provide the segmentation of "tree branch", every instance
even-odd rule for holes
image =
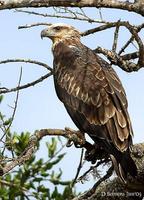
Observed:
[[[14,88],[10,88],[10,89],[4,87],[0,88],[0,94],[10,93],[11,92],[16,92],[16,91],[28,88],[37,84],[48,78],[48,77],[52,75],[52,72],[47,73],[46,75],[42,76],[36,80],[31,82],[32,83],[28,83],[24,85],[18,86]]]
[[[18,26],[18,29],[31,28],[37,26],[50,26],[52,24],[48,23],[36,23],[32,24],[28,24],[20,26]]]
[[[53,71],[53,69],[46,64],[42,62],[34,60],[28,59],[8,59],[0,61],[0,64],[4,64],[8,63],[17,62],[29,63],[38,65],[43,67],[50,71],[50,72],[43,76],[42,76],[36,80],[21,86],[19,84],[18,86],[14,88],[10,88],[10,89],[5,87],[1,87],[0,90],[0,94],[8,93],[13,92],[20,90],[36,85],[36,84],[41,82],[46,79],[50,76],[52,75]]]
[[[75,12],[75,16],[73,13],[74,16],[70,16],[62,15],[63,14],[67,14],[65,13],[55,14],[55,13],[53,14],[41,13],[33,11],[29,11],[20,9],[16,9],[17,12],[25,13],[27,14],[39,16],[44,17],[56,18],[67,19],[71,19],[75,20],[84,21],[91,23],[106,23],[105,21],[101,20],[97,20],[90,18],[88,16],[82,15],[84,16],[78,16],[81,14],[76,14]],[[71,14],[71,13],[72,12],[68,13]],[[44,24],[39,24],[42,25]]]
[[[60,7],[58,6],[67,7],[81,7],[79,8],[86,7],[107,8],[112,8],[126,10],[128,11],[137,13],[143,16],[144,16],[144,10],[143,1],[139,1],[134,3],[131,3],[127,1],[123,2],[124,1],[110,0],[102,0],[104,1],[98,0],[58,0],[18,0],[0,0],[0,10],[17,8],[32,7],[38,8],[41,7]]]
[[[62,136],[66,138],[71,141],[80,145],[84,144],[85,141],[82,134],[78,131],[73,130],[69,128],[65,128],[65,130],[59,129],[43,129],[39,131],[36,131],[31,137],[28,146],[22,154],[18,157],[9,163],[4,166],[4,167],[0,169],[0,174],[1,176],[7,173],[17,166],[19,165],[19,166],[23,164],[25,162],[30,159],[35,151],[36,145],[37,147],[37,142],[41,140],[43,137],[48,136]]]
[[[46,64],[42,62],[34,60],[28,59],[8,59],[0,61],[0,64],[3,64],[15,62],[21,62],[34,64],[39,65],[43,67],[52,72],[52,68],[50,67]]]

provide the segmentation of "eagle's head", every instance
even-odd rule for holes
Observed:
[[[51,39],[53,42],[54,43],[62,40],[66,38],[75,38],[80,39],[80,32],[72,26],[66,24],[60,23],[55,23],[57,24],[53,24],[49,26],[46,29],[42,30],[41,34],[41,38],[47,37]]]

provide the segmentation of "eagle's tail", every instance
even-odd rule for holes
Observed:
[[[122,181],[122,182],[126,183],[127,175],[129,174],[133,177],[135,177],[137,174],[137,168],[135,163],[131,157],[129,151],[130,150],[124,151],[126,152],[121,152],[117,150],[116,150],[114,154],[110,154],[110,158],[111,158],[114,168],[115,171],[117,175]]]

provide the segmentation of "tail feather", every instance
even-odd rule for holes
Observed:
[[[130,154],[128,150],[125,152],[119,152],[117,149],[117,153],[113,154],[110,154],[111,159],[113,163],[115,171],[117,175],[121,180],[122,182],[126,183],[127,175],[129,174],[133,177],[135,177],[137,174],[137,168],[135,163],[131,157]]]
[[[126,151],[122,152],[116,148],[113,143],[103,139],[99,139],[95,137],[91,138],[97,143],[102,146],[105,151],[109,154],[113,164],[114,168],[115,171],[117,175],[121,180],[121,181],[125,183],[127,182],[127,177],[129,173],[132,177],[136,177],[137,175],[137,169],[136,165],[134,161],[131,157],[130,152],[130,144]]]

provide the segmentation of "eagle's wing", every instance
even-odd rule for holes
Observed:
[[[109,65],[105,66],[106,62],[99,58],[93,51],[82,45],[80,47],[72,46],[65,46],[61,44],[57,48],[54,53],[54,64],[55,72],[54,77],[56,90],[57,94],[60,99],[64,104],[68,112],[73,120],[80,130],[87,132],[91,137],[99,137],[111,142],[115,145],[115,147],[121,151],[125,151],[129,145],[130,134],[132,133],[132,129],[127,111],[127,102],[125,93],[120,81],[117,76],[113,69]]]

